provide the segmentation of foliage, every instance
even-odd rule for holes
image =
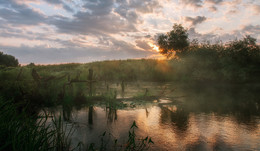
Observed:
[[[130,151],[137,151],[148,150],[150,146],[150,144],[154,144],[154,143],[151,138],[150,139],[147,135],[147,137],[139,140],[139,141],[136,139],[135,128],[138,128],[135,122],[136,121],[134,121],[130,129],[128,137],[129,137],[127,143],[126,148],[123,150]]]
[[[60,118],[58,119],[52,119],[51,124],[48,121],[48,116],[44,115],[40,117],[38,116],[30,116],[23,111],[18,112],[17,107],[12,101],[5,101],[1,96],[0,98],[0,146],[0,150],[17,150],[32,151],[36,150],[41,151],[52,150],[59,151],[68,150],[72,150],[71,148],[69,136],[72,134],[72,129],[68,129],[66,124],[62,122]],[[69,132],[65,134],[65,131]]]
[[[259,81],[260,71],[259,67],[260,63],[260,47],[256,44],[256,40],[250,36],[246,36],[240,40],[235,40],[225,44],[219,43],[215,44],[205,43],[199,43],[196,39],[189,43],[187,31],[180,25],[175,24],[172,31],[169,32],[165,35],[161,35],[158,39],[158,43],[160,47],[160,53],[168,57],[172,57],[175,53],[178,58],[174,58],[170,61],[172,66],[171,70],[175,70],[175,77],[177,76],[179,78],[171,78],[177,80],[188,80],[211,81],[240,82]]]
[[[175,52],[177,56],[181,55],[189,45],[188,36],[187,30],[183,28],[181,24],[174,24],[172,30],[166,34],[163,34],[158,37],[158,42],[161,55],[162,54],[168,57],[171,57]]]
[[[128,138],[126,142],[122,144],[119,144],[117,139],[114,139],[113,141],[114,145],[110,147],[108,147],[111,135],[109,134],[107,135],[107,132],[104,132],[100,137],[100,141],[101,143],[99,147],[95,147],[95,145],[96,144],[92,143],[88,146],[88,150],[91,151],[99,150],[102,151],[108,150],[119,151],[140,151],[149,150],[149,149],[153,143],[154,145],[154,143],[150,137],[140,138],[137,137],[135,130],[136,129],[138,128],[135,121],[132,124],[128,133]],[[108,136],[108,139],[105,137]]]
[[[15,56],[5,54],[2,52],[0,52],[0,65],[8,67],[17,67],[19,64],[18,60],[14,57]]]

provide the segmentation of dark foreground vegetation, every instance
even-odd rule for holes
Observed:
[[[106,61],[83,64],[38,65],[30,64],[26,66],[18,66],[18,62],[14,57],[1,53],[0,85],[0,136],[1,144],[0,150],[19,150],[22,148],[25,150],[72,150],[69,139],[69,134],[64,132],[64,126],[60,119],[52,119],[49,126],[47,121],[49,115],[43,115],[46,117],[39,117],[39,111],[46,107],[56,106],[61,105],[68,108],[74,105],[89,103],[94,100],[98,100],[107,101],[116,99],[117,92],[109,90],[109,82],[114,82],[121,86],[121,90],[123,93],[126,83],[135,81],[166,82],[185,82],[192,86],[195,84],[208,83],[212,84],[217,83],[241,84],[256,83],[260,83],[260,47],[256,43],[256,39],[248,36],[242,39],[224,43],[213,44],[207,43],[199,43],[196,41],[189,42],[186,31],[179,25],[175,25],[172,31],[159,37],[158,42],[162,54],[171,59],[165,60],[144,59],[136,60],[128,60]],[[138,150],[134,140],[135,135],[134,131],[130,131],[128,141],[125,150]],[[142,150],[147,148],[146,144],[153,142],[146,137],[139,146]],[[100,91],[95,90],[98,87],[105,87],[105,89]],[[90,145],[90,150],[98,149]],[[182,37],[178,40],[177,37]]]
[[[17,67],[19,64],[18,60],[13,56],[5,54],[2,53],[4,52],[0,52],[0,68],[8,66],[6,67]]]

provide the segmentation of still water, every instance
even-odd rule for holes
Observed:
[[[63,108],[54,109],[50,112],[63,115],[65,122],[72,125],[75,130],[72,137],[72,142],[75,146],[79,142],[83,142],[83,149],[86,149],[90,143],[94,143],[98,146],[100,142],[100,135],[106,131],[109,135],[108,141],[117,139],[122,143],[127,141],[128,137],[128,132],[134,120],[139,128],[135,131],[139,138],[143,138],[147,136],[151,137],[154,143],[149,150],[239,150],[260,150],[260,104],[259,87],[254,89],[252,85],[220,85],[210,86],[201,85],[194,88],[189,87],[184,84],[162,83],[129,83],[126,87],[124,93],[120,93],[120,85],[116,84],[111,84],[108,89],[117,90],[117,99],[105,103],[101,101],[79,107]]]

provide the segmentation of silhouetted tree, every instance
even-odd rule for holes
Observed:
[[[11,55],[3,54],[3,52],[0,52],[0,65],[1,65],[9,67],[15,67],[19,65],[19,63],[17,59],[13,56]]]
[[[178,56],[183,53],[188,46],[189,46],[188,34],[186,29],[180,24],[174,24],[172,30],[166,34],[163,34],[158,37],[157,41],[159,45],[160,53],[168,57],[171,57],[173,54],[175,52],[177,56]]]

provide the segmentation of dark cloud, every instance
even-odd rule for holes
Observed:
[[[208,2],[215,4],[219,4],[223,2],[223,0],[205,0]]]
[[[11,0],[7,0],[9,1],[4,0],[0,0],[0,6],[3,6],[2,8],[0,7],[0,17],[6,20],[6,22],[15,25],[36,25],[45,21],[46,19],[46,17],[42,14],[30,8],[23,4],[19,4],[15,2],[17,1]]]
[[[157,6],[157,3],[153,0],[140,1],[145,4],[151,4],[151,6],[142,5],[140,6],[135,3],[141,3],[138,1],[128,2],[123,0],[115,2],[112,0],[101,1],[87,0],[83,6],[86,11],[80,11],[75,14],[73,19],[56,16],[54,16],[50,19],[50,23],[56,26],[59,32],[69,33],[84,34],[93,34],[97,35],[125,32],[137,32],[136,25],[142,22],[139,18],[137,13],[139,9],[143,8],[143,10],[147,10],[144,12],[149,12],[153,11],[153,7]]]
[[[117,13],[122,17],[131,22],[136,23],[142,23],[142,20],[137,16],[143,15],[141,14],[153,13],[156,9],[160,9],[161,7],[159,4],[158,0],[141,0],[143,1],[137,0],[128,1],[126,0],[116,0],[116,4],[115,11]]]
[[[61,0],[43,0],[50,4],[58,6],[62,6],[63,8],[64,9],[70,12],[73,12],[74,11],[71,7]]]
[[[84,34],[104,34],[126,32],[136,32],[137,30],[136,25],[142,23],[139,13],[151,13],[160,6],[157,0],[146,0],[142,1],[136,0],[131,1],[123,0],[99,0],[101,1],[93,0],[86,0],[82,6],[84,10],[79,11],[75,14],[73,14],[73,18],[55,15],[53,16],[46,16],[30,8],[26,4],[19,3],[15,0],[5,1],[7,0],[0,0],[2,8],[0,6],[0,17],[4,19],[9,23],[16,25],[37,25],[41,23],[47,24],[51,24],[57,27],[58,31],[63,33]],[[61,6],[65,9],[69,11],[74,11],[62,0],[43,0],[46,2],[53,5]]]
[[[134,23],[130,22],[127,20],[123,20],[118,16],[114,14],[109,14],[101,16],[99,16],[93,15],[87,12],[80,12],[75,15],[75,19],[72,20],[68,18],[58,18],[56,17],[49,22],[57,27],[59,32],[65,33],[80,34],[96,34],[94,35],[104,34],[126,32],[132,32],[137,31],[137,30]]]
[[[211,11],[215,11],[217,10],[216,6],[213,5],[218,5],[222,3],[223,2],[225,1],[221,0],[181,0],[181,3],[185,5],[191,6],[195,8],[201,8],[204,4],[205,3],[210,3],[214,6],[212,6],[210,8]]]
[[[197,8],[202,7],[203,1],[201,0],[181,0],[181,4],[182,2],[185,6],[186,5],[192,6]]]
[[[152,13],[156,10],[155,9],[161,8],[160,4],[159,4],[158,0],[130,0],[132,1],[124,0],[116,0],[117,5],[118,3],[117,10],[120,10],[122,7],[122,10],[128,10],[133,9],[137,11],[137,12],[144,13]]]
[[[129,2],[129,7],[132,8],[136,9],[138,12],[145,13],[150,13],[154,12],[154,10],[160,7],[161,7],[158,2],[157,0],[143,0],[145,1],[137,0],[133,0]]]
[[[217,7],[213,6],[209,7],[209,10],[212,12],[216,12],[217,11]]]
[[[114,1],[112,0],[103,0],[99,1],[87,0],[84,6],[82,6],[88,10],[90,10],[92,15],[103,16],[108,14],[111,13],[113,7]]]
[[[139,13],[148,13],[153,12],[156,7],[160,6],[158,2],[154,0],[147,0],[143,1],[135,0],[129,2],[125,0],[117,0],[116,2],[113,0],[105,0],[101,1],[87,0],[83,6],[86,11],[82,11],[78,12],[74,15],[74,19],[67,18],[61,17],[56,16],[51,19],[50,23],[54,25],[58,28],[59,32],[71,33],[82,34],[111,34],[123,32],[137,32],[136,25],[142,22],[139,18]]]
[[[189,22],[193,25],[191,26],[194,26],[203,22],[206,21],[207,18],[204,16],[198,16],[193,18],[191,17],[185,17],[185,21]]]
[[[116,8],[115,11],[117,13],[123,18],[124,18],[130,22],[132,23],[136,23],[140,22],[138,23],[142,22],[138,17],[138,15],[135,10],[129,10],[128,8],[120,7],[118,8]]]

